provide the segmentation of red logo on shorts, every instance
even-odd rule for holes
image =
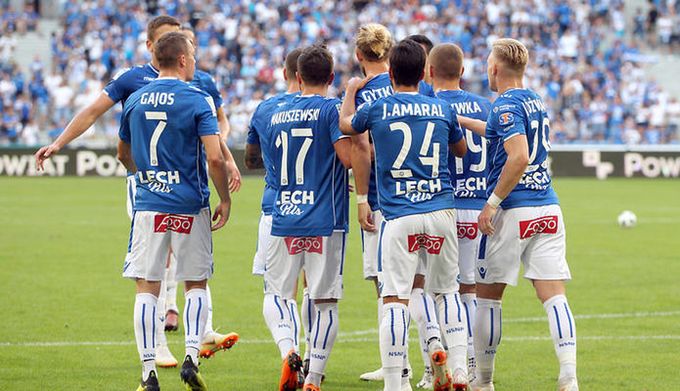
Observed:
[[[457,222],[457,231],[458,239],[462,239],[466,238],[472,240],[476,239],[478,235],[478,223],[466,222]]]
[[[414,252],[424,248],[427,252],[429,254],[439,255],[445,238],[436,236],[431,236],[427,234],[415,234],[408,236],[408,240],[409,252]]]
[[[303,252],[323,254],[323,243],[321,235],[316,237],[285,237],[284,240],[288,249],[289,255],[294,255],[299,254]]]
[[[558,227],[558,216],[545,216],[537,219],[522,221],[519,222],[520,228],[520,239],[525,239],[530,238],[538,234],[556,234]]]
[[[154,216],[154,232],[161,233],[171,231],[183,234],[190,234],[192,227],[194,218],[190,216],[186,216],[171,214],[158,214]]]

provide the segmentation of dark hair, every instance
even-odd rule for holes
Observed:
[[[330,81],[334,66],[332,54],[322,45],[313,45],[304,49],[298,58],[297,63],[298,72],[302,80],[307,84],[317,86],[326,84]]]
[[[154,38],[158,29],[162,26],[166,25],[175,26],[179,27],[181,24],[177,19],[171,16],[165,15],[160,15],[150,20],[147,26],[147,38],[152,41]]]
[[[176,68],[178,65],[179,56],[184,55],[188,56],[190,52],[189,46],[190,48],[191,44],[189,40],[183,33],[177,32],[170,32],[163,35],[157,42],[155,46],[154,55],[161,69]]]
[[[298,70],[298,59],[303,51],[301,48],[297,48],[288,53],[285,59],[285,69],[288,80],[294,80],[296,76],[295,75]]]
[[[408,86],[417,86],[420,81],[423,77],[426,60],[425,52],[419,44],[412,40],[408,39],[404,39],[391,49],[389,60],[392,77],[395,85]]]
[[[425,50],[428,55],[430,51],[431,51],[434,45],[432,41],[426,36],[421,34],[415,34],[407,37],[406,39],[412,40],[421,45],[424,46]]]
[[[460,47],[454,44],[447,43],[445,44],[440,44],[434,47],[429,56],[429,65],[434,68],[435,76],[447,80],[460,79],[463,66],[463,53]]]

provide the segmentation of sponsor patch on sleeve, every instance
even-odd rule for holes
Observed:
[[[512,113],[508,112],[504,112],[499,115],[499,125],[503,126],[507,126],[513,124],[514,122],[514,116]]]

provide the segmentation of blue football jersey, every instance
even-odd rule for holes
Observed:
[[[186,214],[197,214],[201,209],[209,206],[209,195],[208,178],[205,153],[200,137],[208,135],[218,135],[215,105],[210,96],[187,83],[174,78],[161,78],[156,80],[141,88],[129,96],[124,108],[119,135],[124,142],[131,144],[133,158],[138,170],[136,174],[136,192],[134,206],[134,211],[151,211]]]
[[[540,97],[533,91],[526,89],[511,89],[500,95],[493,104],[492,109],[487,121],[486,136],[488,141],[489,171],[487,195],[492,194],[507,159],[507,154],[504,148],[504,142],[517,135],[526,135],[529,151],[529,164],[519,183],[504,200],[500,205],[505,209],[520,207],[549,205],[558,203],[558,198],[551,184],[551,179],[548,168],[548,154],[550,149],[549,134],[549,121],[545,105]]]
[[[380,209],[387,220],[409,215],[426,213],[455,207],[453,191],[448,165],[449,144],[459,142],[463,137],[456,115],[446,103],[436,98],[429,97],[416,93],[398,93],[364,105],[356,113],[352,122],[353,129],[358,132],[369,130],[374,144],[378,197]]]
[[[261,204],[262,212],[266,215],[271,215],[278,185],[274,168],[274,163],[272,159],[273,152],[270,148],[272,144],[271,134],[267,132],[273,129],[268,127],[273,111],[275,111],[300,93],[281,93],[265,100],[258,105],[251,119],[248,129],[247,144],[256,145],[260,145],[265,172],[265,186]]]
[[[104,92],[115,102],[120,102],[124,105],[128,97],[133,93],[150,82],[158,78],[159,72],[150,62],[146,64],[137,66],[127,69],[119,71],[105,87]]]
[[[371,102],[383,97],[389,96],[393,94],[393,89],[389,73],[385,72],[377,75],[372,78],[356,93],[355,104],[357,108],[364,103]],[[371,174],[369,183],[368,202],[371,209],[373,211],[378,210],[378,201],[376,180],[374,168],[372,164]],[[432,87],[422,80],[419,84],[419,92],[424,95],[429,96],[435,96]]]
[[[339,114],[340,100],[333,98],[328,98],[317,95],[298,95],[274,111],[269,122],[270,141],[278,188],[272,213],[272,235],[301,237],[312,236],[329,236],[335,231],[348,231],[349,196],[347,171],[335,153],[334,144],[344,137],[339,128]]]
[[[463,129],[466,138],[467,154],[461,159],[449,154],[449,170],[451,174],[457,209],[472,209],[481,210],[486,202],[487,176],[488,172],[486,139],[467,129]],[[487,120],[491,104],[489,100],[463,90],[445,90],[436,92],[437,97],[447,102],[456,114],[484,121]]]
[[[209,94],[213,99],[215,106],[218,108],[223,106],[223,100],[215,81],[213,77],[208,73],[202,70],[196,69],[194,75],[194,79],[189,83],[202,91],[203,91]]]

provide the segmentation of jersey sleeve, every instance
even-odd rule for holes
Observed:
[[[326,109],[326,118],[329,125],[329,133],[331,138],[331,142],[334,143],[341,139],[348,137],[348,136],[343,135],[339,127],[339,114],[341,102],[338,100],[332,100],[328,105]]]
[[[521,105],[507,101],[494,107],[494,111],[490,116],[490,118],[496,127],[496,134],[503,139],[504,142],[517,135],[526,135],[525,117],[526,115]]]
[[[435,93],[433,87],[425,81],[421,80],[419,83],[419,93],[426,96],[431,97],[435,97]]]
[[[126,84],[131,68],[127,68],[119,71],[109,82],[105,87],[104,91],[114,102],[118,102],[122,100],[125,95],[126,88]]]
[[[358,107],[352,120],[352,127],[357,133],[362,133],[369,129],[368,123],[369,121],[369,116],[371,104],[369,103],[365,103]]]
[[[197,99],[197,132],[199,136],[215,135],[219,134],[217,123],[216,109],[212,97],[203,95],[200,95],[201,99]]]
[[[204,91],[210,95],[213,99],[214,103],[217,108],[223,107],[223,100],[220,93],[215,81],[213,77],[206,73],[204,84],[205,89]]]
[[[449,143],[454,144],[460,141],[464,137],[462,129],[458,121],[456,113],[451,109],[447,106],[446,106],[449,113],[450,118],[449,133]]]
[[[262,103],[260,103],[254,112],[252,116],[248,127],[247,140],[247,144],[252,145],[260,145],[259,135],[257,131],[258,127],[261,126],[260,112],[261,112]]]

